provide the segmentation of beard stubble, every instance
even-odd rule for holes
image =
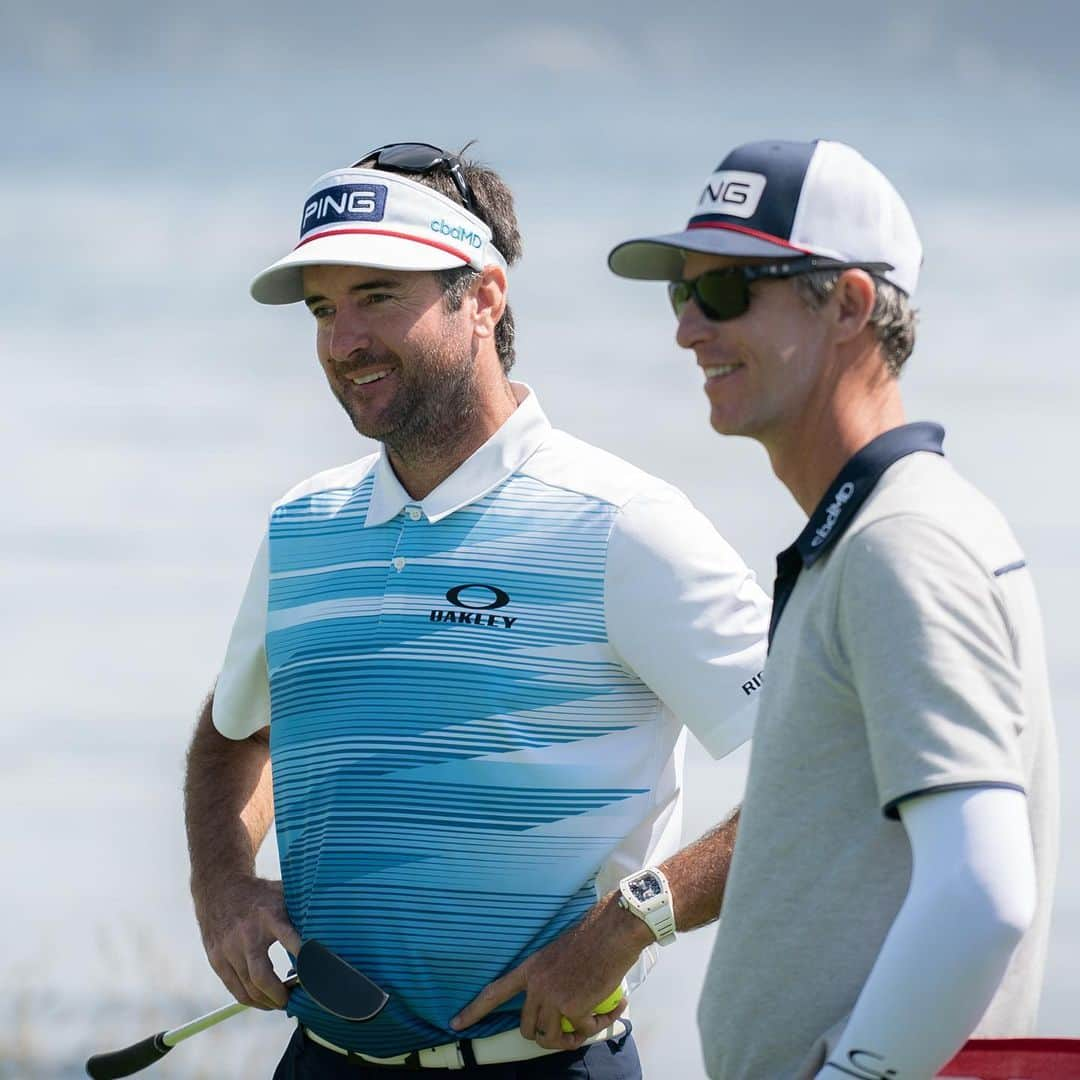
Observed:
[[[430,460],[450,454],[456,446],[467,440],[478,410],[474,359],[468,347],[457,347],[449,342],[440,342],[436,348],[428,350],[422,359],[405,364],[397,357],[398,390],[390,404],[379,417],[377,424],[368,423],[351,409],[346,398],[338,392],[338,398],[357,431],[362,435],[379,441],[405,461]],[[356,358],[359,366],[385,362],[386,357],[364,355]]]

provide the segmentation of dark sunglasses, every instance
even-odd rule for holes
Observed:
[[[808,257],[785,262],[760,265],[736,266],[705,272],[691,281],[680,280],[668,282],[669,297],[676,316],[680,318],[689,300],[694,299],[704,316],[713,321],[722,321],[737,318],[749,309],[751,297],[749,286],[751,282],[763,279],[783,279],[819,270],[859,268],[877,275],[894,268],[888,263],[850,263],[817,257]]]
[[[354,164],[353,168],[360,167],[362,163],[368,163],[367,167],[384,168],[408,174],[426,175],[440,168],[445,168],[454,184],[465,208],[473,214],[477,213],[476,202],[471,188],[461,171],[459,158],[431,144],[407,142],[390,144],[380,147],[365,155]]]

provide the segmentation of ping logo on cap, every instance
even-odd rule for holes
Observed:
[[[380,221],[384,218],[387,188],[384,184],[370,183],[366,184],[346,184],[322,189],[305,204],[300,229],[301,238],[311,230],[325,225],[348,221]]]
[[[696,213],[718,213],[748,219],[754,215],[766,186],[767,177],[760,173],[731,170],[718,170],[711,175],[700,197]]]

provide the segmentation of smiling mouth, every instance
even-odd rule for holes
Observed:
[[[718,379],[723,378],[742,368],[744,365],[740,363],[719,365],[704,367],[703,369],[706,380]]]
[[[343,382],[355,385],[365,385],[376,382],[391,374],[393,369],[384,369],[379,371],[364,373],[355,373],[351,375],[346,375],[341,378]]]

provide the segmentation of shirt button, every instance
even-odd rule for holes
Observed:
[[[409,507],[407,510],[408,517],[413,521],[417,521],[421,519],[422,515],[422,511],[416,507]]]
[[[401,571],[406,566],[406,558],[399,556],[392,559],[392,565],[397,571]]]

